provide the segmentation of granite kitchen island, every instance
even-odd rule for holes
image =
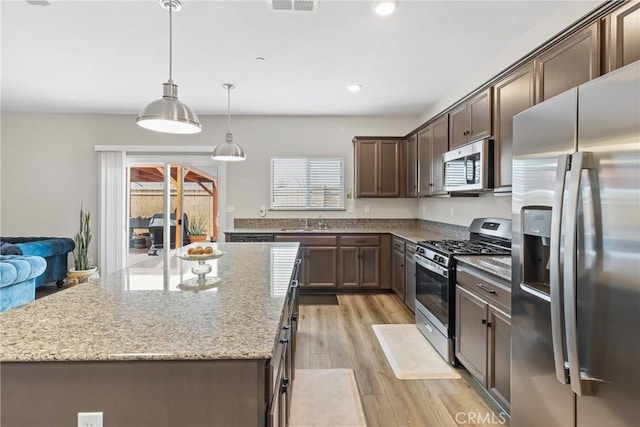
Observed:
[[[216,246],[227,254],[210,262],[212,274],[222,279],[213,287],[199,291],[181,290],[180,284],[196,276],[190,271],[194,262],[173,258],[155,257],[107,276],[96,282],[79,285],[0,315],[2,425],[77,425],[77,412],[103,412],[105,425],[129,426],[222,425],[265,425],[282,413],[282,403],[278,401],[279,379],[291,372],[292,341],[295,337],[295,283],[291,286],[298,250],[298,243],[221,243]]]

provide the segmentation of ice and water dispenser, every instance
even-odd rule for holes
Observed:
[[[522,243],[523,252],[522,256],[523,272],[522,280],[523,284],[549,295],[550,291],[550,273],[549,269],[551,225],[552,211],[550,207],[536,206],[522,207],[522,226],[523,230]]]

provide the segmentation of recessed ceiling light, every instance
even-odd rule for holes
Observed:
[[[351,92],[357,92],[361,90],[362,86],[361,84],[349,84],[348,86],[347,84],[347,89]]]
[[[379,15],[384,16],[392,14],[396,9],[398,5],[398,0],[385,0],[383,1],[379,1],[374,4],[373,7],[374,12]]]

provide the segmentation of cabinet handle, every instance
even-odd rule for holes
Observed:
[[[477,284],[476,286],[481,289],[491,294],[496,294],[496,291],[485,286],[486,285],[481,284]]]
[[[292,320],[295,321],[299,320],[298,319],[299,314],[298,312],[294,312],[292,316]]]
[[[287,330],[290,329],[290,325],[286,325],[282,327],[283,330]]]
[[[283,378],[281,384],[280,389],[280,393],[282,394],[286,393],[289,386],[289,379],[287,378]]]
[[[360,240],[355,240],[355,243],[366,243],[366,240],[358,239]]]
[[[289,339],[287,338],[282,338],[284,339],[280,339],[279,342],[280,343],[285,344],[283,343],[288,343],[289,341]]]

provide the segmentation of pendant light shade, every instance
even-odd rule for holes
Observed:
[[[182,134],[191,134],[201,132],[201,126],[197,116],[190,108],[178,100],[177,93],[178,86],[172,81],[172,10],[180,10],[182,4],[177,0],[161,0],[160,4],[169,10],[169,80],[163,84],[163,94],[162,98],[153,101],[142,109],[137,119],[137,124],[143,128],[163,133]]]
[[[220,144],[215,147],[212,155],[212,159],[220,161],[241,161],[246,159],[246,156],[241,146],[233,142],[233,135],[230,129],[230,90],[236,87],[232,84],[226,83],[222,85],[228,91],[228,128],[225,137],[225,142]]]

